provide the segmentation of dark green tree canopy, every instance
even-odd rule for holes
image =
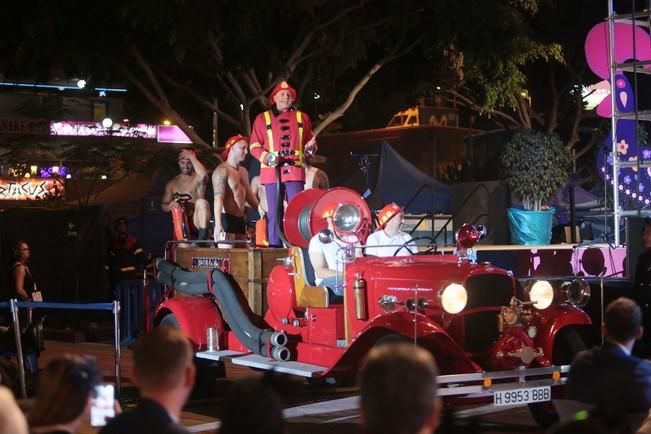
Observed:
[[[567,181],[570,160],[570,156],[557,135],[531,130],[519,130],[507,144],[501,158],[504,171],[504,177],[512,192],[521,199],[525,209],[539,211],[544,204],[552,198]]]
[[[42,81],[54,74],[88,77],[94,83],[121,81],[138,91],[153,108],[182,127],[199,144],[207,144],[208,130],[188,126],[209,123],[212,111],[219,114],[220,126],[232,131],[248,132],[252,117],[266,107],[266,94],[280,80],[289,79],[299,92],[299,104],[314,116],[319,131],[351,109],[359,123],[374,124],[364,119],[366,112],[387,119],[391,113],[412,104],[414,96],[430,91],[434,84],[448,80],[452,89],[467,88],[480,98],[484,112],[495,106],[514,104],[514,89],[522,87],[524,66],[537,59],[559,59],[559,47],[556,43],[537,40],[529,24],[543,0],[480,1],[466,0],[403,1],[381,0],[281,0],[270,2],[254,0],[174,0],[162,3],[151,0],[95,1],[91,7],[80,1],[51,2],[34,0],[22,2],[4,2],[2,32],[7,35],[0,42],[1,65],[7,78],[34,77]]]

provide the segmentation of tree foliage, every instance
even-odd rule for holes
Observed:
[[[578,159],[592,149],[595,142],[593,133],[598,123],[593,113],[584,111],[581,96],[581,86],[595,80],[585,68],[584,42],[589,29],[603,18],[605,11],[594,7],[594,3],[587,0],[564,2],[556,0],[534,0],[523,2],[510,2],[520,8],[510,27],[493,23],[495,37],[476,44],[477,33],[464,35],[448,54],[449,58],[457,60],[453,69],[440,76],[440,81],[446,83],[445,92],[448,98],[496,121],[506,128],[531,128],[559,134],[567,149],[574,149],[574,158]],[[487,46],[497,46],[496,50],[490,50]]]
[[[557,135],[530,130],[520,130],[514,134],[513,138],[506,144],[501,160],[504,170],[504,177],[512,192],[521,199],[525,209],[539,211],[544,203],[552,198],[567,181],[570,158],[569,154]]]
[[[317,132],[352,109],[361,112],[376,100],[390,98],[394,105],[404,104],[420,84],[448,81],[450,90],[472,97],[480,110],[487,113],[497,107],[519,107],[517,90],[526,83],[525,66],[536,60],[562,60],[557,42],[537,40],[532,34],[531,17],[539,11],[542,0],[477,1],[471,0],[396,1],[388,0],[279,0],[267,3],[256,0],[175,0],[161,3],[151,0],[96,0],[91,11],[83,1],[53,2],[33,1],[5,3],[3,17],[12,17],[1,30],[8,35],[0,43],[4,72],[13,78],[28,75],[44,78],[56,71],[64,75],[88,76],[91,83],[122,79],[138,90],[155,109],[182,127],[197,144],[207,144],[211,112],[219,113],[220,126],[232,131],[248,132],[253,116],[267,107],[266,95],[277,82],[288,78],[299,90],[299,104],[310,109],[318,103],[323,118]],[[371,81],[378,80],[377,93],[365,95],[364,105],[355,103]]]

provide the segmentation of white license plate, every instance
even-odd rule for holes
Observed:
[[[540,386],[542,387],[525,388],[500,391],[494,391],[494,398],[493,402],[495,406],[507,406],[533,403],[549,401],[551,400],[551,386]]]

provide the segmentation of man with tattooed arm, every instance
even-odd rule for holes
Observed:
[[[244,160],[248,151],[248,137],[237,135],[228,139],[221,157],[224,162],[217,167],[213,173],[212,179],[214,194],[214,241],[246,239],[246,223],[245,219],[247,202],[251,207],[258,208],[258,201],[253,192],[249,183],[247,170],[239,164]]]

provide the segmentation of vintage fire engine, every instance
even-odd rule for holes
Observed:
[[[501,381],[511,377],[521,388],[530,378],[545,379],[547,385],[560,384],[563,370],[557,366],[568,364],[575,352],[584,348],[579,329],[592,323],[580,306],[589,299],[589,286],[580,279],[555,288],[549,281],[540,280],[521,286],[509,272],[487,263],[475,264],[472,260],[472,249],[482,235],[482,229],[465,224],[457,233],[457,250],[455,254],[437,254],[435,245],[420,248],[420,255],[381,257],[361,256],[359,246],[372,228],[372,215],[364,200],[356,193],[343,187],[326,190],[305,190],[287,206],[284,223],[285,236],[291,245],[282,261],[271,270],[266,288],[268,306],[263,316],[254,314],[232,276],[217,269],[200,272],[187,271],[170,261],[159,261],[158,277],[161,282],[188,296],[168,297],[158,308],[154,322],[178,325],[193,342],[201,357],[219,361],[227,357],[235,364],[280,371],[311,378],[344,377],[355,373],[360,362],[371,347],[392,340],[409,340],[431,351],[439,366],[443,385],[453,394],[473,395],[491,389],[493,395]],[[343,300],[334,300],[327,288],[316,286],[307,250],[310,238],[317,233],[338,239],[341,244],[341,270],[337,275],[344,287]],[[217,329],[220,349],[205,351],[207,328]],[[500,394],[498,400],[532,402],[511,394]],[[332,219],[331,231],[326,230],[328,217]]]

